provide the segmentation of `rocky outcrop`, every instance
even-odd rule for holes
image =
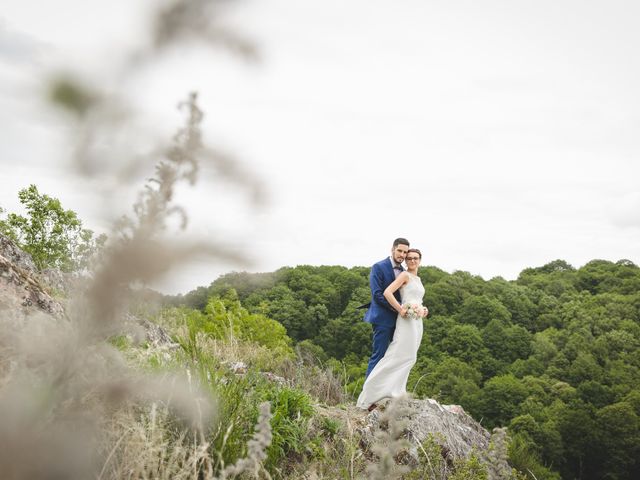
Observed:
[[[0,311],[8,311],[14,314],[28,315],[33,312],[43,312],[57,316],[63,316],[64,310],[60,302],[52,298],[39,278],[37,270],[30,256],[18,248],[15,243],[4,235],[0,234]]]
[[[492,473],[498,471],[507,473],[511,470],[505,459],[495,455],[490,444],[492,438],[491,434],[470,416],[458,405],[443,405],[432,399],[418,399],[406,398],[398,401],[394,408],[397,415],[393,420],[403,425],[403,438],[408,442],[408,447],[401,456],[400,462],[410,467],[415,467],[419,462],[419,451],[424,442],[431,439],[439,445],[442,457],[450,466],[457,460],[467,459],[474,453],[488,464],[489,478],[495,480],[511,477]],[[360,439],[360,447],[365,455],[372,456],[381,431],[389,431],[389,418],[385,415],[390,400],[384,400],[376,409],[369,413],[353,406],[341,407],[318,407],[318,415],[338,420],[344,425],[349,425],[357,432]]]
[[[53,296],[68,298],[74,295],[81,296],[83,288],[86,288],[87,278],[53,269],[38,270],[29,254],[20,249],[10,238],[0,234],[0,313],[16,318],[34,313],[43,312],[58,317],[64,317],[66,301],[59,300]],[[124,313],[121,326],[133,333],[136,341],[144,341],[154,348],[170,350],[177,348],[177,345],[166,331],[159,326],[147,320],[139,318],[129,313]],[[149,303],[153,300],[157,301],[159,294],[148,290],[143,292],[145,303]],[[138,291],[136,296],[142,296]]]
[[[144,333],[144,340],[151,346],[158,348],[162,348],[173,349],[178,348],[179,345],[174,341],[165,329],[158,325],[145,319],[141,319],[131,314],[126,314],[126,320],[127,324],[136,325],[140,326]]]
[[[70,273],[63,272],[57,269],[48,268],[38,272],[38,278],[49,288],[66,296],[69,296],[73,290],[83,286],[83,278]]]
[[[9,262],[16,267],[23,271],[34,274],[38,271],[30,255],[19,248],[11,239],[0,233],[0,254],[4,257],[5,261]]]
[[[442,405],[433,399],[406,399],[402,403],[398,420],[406,423],[405,430],[405,436],[413,445],[411,455],[417,459],[417,446],[432,436],[441,447],[444,456],[449,460],[461,458],[468,458],[473,450],[480,452],[489,449],[490,433],[464,411],[460,405]],[[381,429],[382,409],[375,409],[365,417],[365,422],[360,430],[365,447],[373,443],[375,430]]]

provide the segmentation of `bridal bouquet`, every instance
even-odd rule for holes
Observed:
[[[421,304],[414,303],[412,304],[406,304],[402,307],[407,310],[406,318],[413,320],[418,320],[424,318],[427,314],[427,309]]]

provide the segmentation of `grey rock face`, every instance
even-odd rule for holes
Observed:
[[[442,405],[432,399],[407,399],[402,402],[401,414],[398,420],[405,422],[405,437],[409,440],[412,447],[409,453],[416,461],[418,457],[417,446],[432,436],[441,445],[443,454],[449,460],[469,457],[473,450],[480,453],[489,449],[490,433],[471,417],[458,405]],[[365,422],[361,431],[364,445],[368,445],[374,441],[374,434],[376,430],[384,427],[381,423],[382,415],[380,409],[375,409],[365,417]]]
[[[72,274],[63,272],[57,269],[44,269],[38,273],[38,278],[42,280],[43,283],[59,292],[63,292],[64,294],[69,295],[76,283],[80,283],[82,279],[80,277],[76,277]]]
[[[144,319],[139,319],[138,322],[143,328],[145,332],[145,339],[153,345],[156,346],[164,346],[173,348],[177,348],[178,346],[166,331],[161,326]]]
[[[15,266],[25,271],[33,274],[37,272],[37,269],[30,255],[22,250],[9,238],[2,234],[0,234],[0,254],[9,262]]]
[[[30,256],[18,248],[13,241],[0,234],[0,310],[7,310],[15,314],[20,313],[25,315],[35,311],[42,311],[55,316],[63,316],[64,312],[62,305],[48,294],[38,278],[36,269]]]
[[[393,416],[395,422],[394,429],[402,428],[402,437],[406,442],[406,447],[394,460],[412,469],[418,466],[422,444],[431,437],[440,447],[440,452],[447,465],[451,465],[457,460],[466,460],[474,453],[486,464],[490,480],[505,480],[511,478],[511,469],[506,460],[496,453],[491,443],[495,438],[458,405],[443,405],[432,399],[418,399],[404,398],[391,407],[389,400],[379,402],[377,408],[370,412],[359,409],[352,405],[344,407],[317,407],[319,416],[339,420],[349,430],[353,430],[358,435],[360,447],[365,456],[375,462],[375,448],[380,446],[380,438],[390,431],[389,413],[393,410],[397,416]]]

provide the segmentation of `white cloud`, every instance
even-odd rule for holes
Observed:
[[[259,43],[263,61],[252,66],[221,52],[194,48],[172,51],[120,88],[140,111],[134,126],[169,134],[182,121],[173,106],[194,88],[199,91],[205,118],[205,139],[234,153],[267,184],[272,202],[262,211],[255,212],[229,187],[183,191],[177,201],[191,210],[195,232],[217,232],[237,240],[256,257],[252,269],[264,271],[301,263],[318,264],[368,265],[388,254],[391,240],[402,234],[426,252],[425,262],[450,270],[462,269],[486,276],[515,277],[521,269],[562,258],[577,266],[593,258],[640,260],[640,244],[637,240],[639,162],[640,60],[635,51],[640,35],[635,23],[640,5],[632,2],[478,2],[368,1],[340,2],[267,0],[240,2],[228,13],[229,22]],[[29,15],[29,2],[10,2],[4,14],[12,28],[53,47],[58,62],[73,61],[99,79],[122,48],[142,42],[148,3],[142,2],[129,12],[130,2],[102,2],[96,15],[94,2],[66,2],[67,8],[47,6],[39,17]],[[46,115],[39,128],[32,125],[35,109],[2,87],[3,120],[12,139],[3,145],[2,158],[43,158],[49,151],[56,163],[64,157],[64,145]],[[184,291],[210,282],[233,265],[214,263],[187,267],[166,289]],[[61,177],[55,185],[75,209],[85,208],[92,189]],[[7,204],[11,183],[22,186],[23,178],[2,176],[0,204]],[[23,72],[4,85],[17,85]],[[77,199],[66,193],[75,188]]]
[[[627,192],[615,197],[607,206],[607,214],[613,226],[625,228],[640,228],[640,188],[639,191]]]

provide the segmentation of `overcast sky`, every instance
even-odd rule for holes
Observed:
[[[246,169],[262,179],[270,197],[264,208],[254,209],[243,190],[215,181],[202,181],[193,190],[181,190],[176,201],[191,213],[190,233],[221,237],[246,250],[249,266],[206,260],[187,266],[155,286],[166,292],[186,292],[231,270],[270,271],[286,265],[369,265],[387,255],[394,237],[405,236],[424,253],[423,263],[449,270],[465,270],[488,279],[497,275],[513,280],[522,269],[561,258],[578,267],[595,258],[640,262],[640,31],[640,3],[635,1],[405,0],[257,0],[240,2],[224,16],[225,23],[257,44],[261,61],[249,63],[224,51],[189,44],[165,54],[127,80],[122,93],[136,108],[135,127],[167,137],[182,121],[174,106],[194,89],[200,93],[205,141],[234,154]],[[125,212],[134,187],[120,191],[121,203],[103,200],[104,181],[84,179],[69,169],[71,126],[43,102],[42,90],[46,76],[66,66],[91,81],[106,77],[124,52],[145,42],[151,1],[129,2],[4,0],[0,13],[0,207],[18,211],[17,191],[32,183],[78,213],[88,227],[106,232],[112,219]]]

